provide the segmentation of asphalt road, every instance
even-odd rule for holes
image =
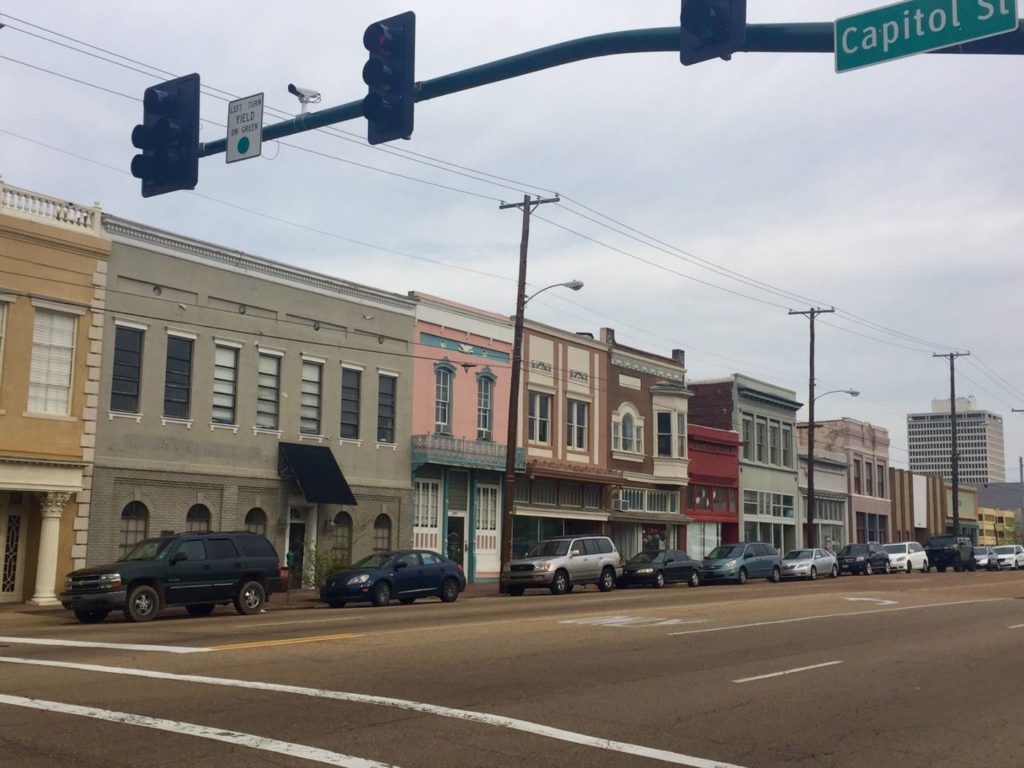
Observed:
[[[433,767],[510,766],[823,766],[988,764],[1021,765],[1024,745],[1018,714],[1024,706],[1024,675],[1017,670],[1024,631],[1024,572],[878,575],[801,583],[600,592],[578,589],[568,596],[480,597],[446,605],[432,599],[410,606],[272,611],[247,618],[221,607],[208,619],[172,612],[147,625],[112,618],[100,626],[79,625],[65,612],[0,611],[0,764],[5,768],[306,766],[311,765]]]

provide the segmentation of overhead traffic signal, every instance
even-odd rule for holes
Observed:
[[[142,154],[134,156],[131,162],[131,174],[142,181],[142,196],[148,197],[178,190],[195,188],[198,180],[198,163],[200,79],[199,74],[191,74],[147,88],[143,98],[144,112],[143,123],[134,127],[131,138],[133,146],[142,150]]]
[[[680,60],[685,66],[718,57],[729,59],[732,53],[742,48],[746,39],[746,0],[682,0],[680,23],[681,32],[680,45]]]
[[[414,68],[415,60],[415,14],[410,11],[372,24],[365,30],[363,43],[370,55],[362,71],[363,80],[369,87],[368,95],[363,99],[363,112],[368,121],[368,142],[373,145],[411,136],[413,129],[415,94]]]

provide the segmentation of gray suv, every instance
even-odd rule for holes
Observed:
[[[547,588],[555,595],[569,593],[576,584],[597,584],[601,591],[609,591],[614,588],[623,571],[622,559],[611,540],[607,536],[593,535],[555,537],[539,542],[532,547],[526,557],[514,560],[502,568],[501,585],[510,595],[521,596],[526,588]]]

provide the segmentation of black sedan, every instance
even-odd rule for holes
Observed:
[[[435,552],[423,550],[404,550],[402,551],[376,553],[363,558],[346,570],[329,575],[320,589],[320,600],[333,608],[341,608],[348,602],[369,602],[376,606],[385,606],[394,598],[403,604],[410,604],[419,598],[437,596],[444,602],[455,602],[465,587],[466,581],[462,566]]]
[[[690,558],[686,553],[678,550],[677,549],[644,551],[635,555],[625,563],[622,576],[619,581],[620,586],[650,586],[661,588],[667,583],[684,582],[694,587],[699,585],[701,562]]]

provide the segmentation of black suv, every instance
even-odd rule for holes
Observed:
[[[965,570],[975,571],[977,567],[974,557],[974,548],[971,539],[951,534],[941,534],[930,537],[925,544],[925,548],[929,564],[935,566],[939,572],[944,572],[951,566],[955,572],[961,572]]]
[[[840,573],[859,574],[888,573],[890,568],[889,555],[878,542],[862,543],[848,544],[842,548],[837,557]]]
[[[239,614],[259,614],[268,594],[282,590],[278,555],[272,544],[262,535],[246,532],[219,532],[215,533],[190,533],[142,540],[114,563],[72,571],[65,579],[65,590],[59,597],[64,608],[72,610],[81,623],[102,622],[111,610],[122,609],[128,621],[150,621],[164,606],[181,605],[193,616],[208,616],[217,604],[233,603]]]

